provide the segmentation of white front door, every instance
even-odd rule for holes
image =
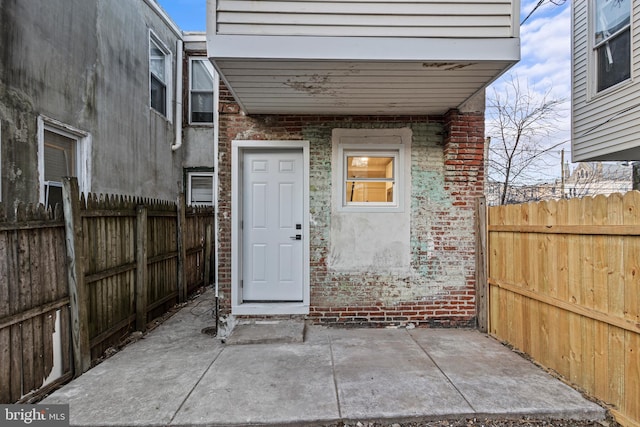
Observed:
[[[303,263],[304,259],[303,244],[304,217],[303,194],[303,155],[302,150],[247,151],[243,153],[242,226],[242,298],[244,302],[303,302]]]

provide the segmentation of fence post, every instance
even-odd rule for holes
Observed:
[[[187,287],[185,273],[186,252],[185,231],[186,224],[185,203],[185,197],[183,193],[180,193],[177,199],[177,230],[178,260],[177,264],[178,270],[177,284],[178,298],[179,302],[184,302],[187,298]]]
[[[83,235],[80,211],[79,188],[77,178],[73,177],[63,177],[63,204],[65,227],[65,234],[68,270],[69,293],[74,365],[74,378],[90,369],[91,357],[88,324],[88,302],[84,279],[85,265],[85,259],[83,251]]]
[[[488,317],[487,266],[486,254],[487,246],[487,227],[486,198],[482,196],[476,199],[476,256],[476,316],[478,329],[484,333],[488,332]]]
[[[147,207],[143,205],[138,205],[136,209],[136,279],[135,292],[136,314],[136,331],[144,331],[146,328],[147,314],[147,287],[148,283],[147,264]]]
[[[205,230],[205,240],[204,263],[204,286],[208,286],[211,282],[210,278],[211,274],[211,268],[212,238],[212,224],[207,224]]]

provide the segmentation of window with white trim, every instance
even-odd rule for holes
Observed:
[[[402,186],[401,179],[403,173],[400,169],[403,163],[401,159],[403,154],[402,146],[396,145],[382,145],[378,144],[372,145],[350,145],[340,144],[339,149],[340,170],[342,171],[341,202],[343,210],[367,210],[371,208],[383,208],[395,209],[401,207],[401,190]]]
[[[214,91],[215,73],[213,67],[208,59],[194,58],[190,58],[189,101],[189,105],[190,109],[189,118],[190,123],[212,124],[214,120]]]
[[[187,199],[189,205],[196,205],[213,206],[214,198],[213,199],[214,183],[214,174],[206,172],[191,172],[187,174]]]
[[[595,69],[595,81],[596,91],[597,93],[631,78],[631,0],[593,0],[592,6],[593,16],[593,49]]]
[[[169,112],[170,92],[171,88],[170,81],[170,69],[171,59],[169,50],[155,37],[153,33],[150,33],[149,42],[149,64],[150,86],[150,107],[166,117],[170,116]]]
[[[91,154],[91,139],[90,134],[41,115],[38,119],[38,167],[40,179],[40,202],[47,207],[54,208],[56,204],[62,204],[62,178],[68,176],[77,178],[80,191],[86,193],[90,192]]]

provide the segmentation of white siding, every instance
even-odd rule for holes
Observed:
[[[572,126],[573,133],[572,142],[573,161],[608,160],[640,160],[640,85],[638,81],[640,68],[640,1],[633,1],[632,46],[632,79],[600,94],[595,95],[592,87],[593,69],[589,40],[590,34],[586,0],[573,2],[573,64],[572,77],[573,81]]]
[[[242,0],[216,0],[216,35],[319,36],[350,37],[403,37],[492,38],[517,37],[518,28],[514,11],[520,2],[511,0],[457,0],[387,1],[371,0],[287,1],[265,0],[258,1]]]

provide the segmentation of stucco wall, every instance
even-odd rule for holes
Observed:
[[[484,136],[483,114],[479,113],[462,114],[455,111],[440,117],[359,116],[355,117],[298,116],[241,116],[232,102],[221,102],[219,167],[219,282],[223,315],[230,312],[231,272],[231,213],[230,209],[231,177],[230,145],[232,140],[308,140],[310,144],[310,198],[311,318],[323,323],[338,324],[406,324],[471,325],[475,320],[475,264],[474,199],[481,195],[484,180],[482,151]],[[373,129],[408,128],[412,131],[411,154],[411,180],[409,237],[405,243],[410,250],[410,267],[406,270],[378,268],[373,269],[355,265],[353,269],[335,268],[331,258],[332,228],[337,218],[331,207],[332,193],[332,176],[335,172],[332,160],[332,130],[337,129]],[[358,226],[355,220],[342,225],[341,229]]]
[[[37,133],[37,117],[43,115],[90,134],[92,141],[92,169],[90,186],[92,191],[141,195],[160,198],[174,199],[181,185],[180,154],[171,151],[175,133],[172,118],[167,119],[149,108],[148,43],[150,27],[172,53],[172,71],[175,75],[175,54],[177,35],[141,0],[97,1],[75,0],[0,0],[0,119],[2,123],[2,200],[11,204],[15,201],[38,202],[39,196]]]

